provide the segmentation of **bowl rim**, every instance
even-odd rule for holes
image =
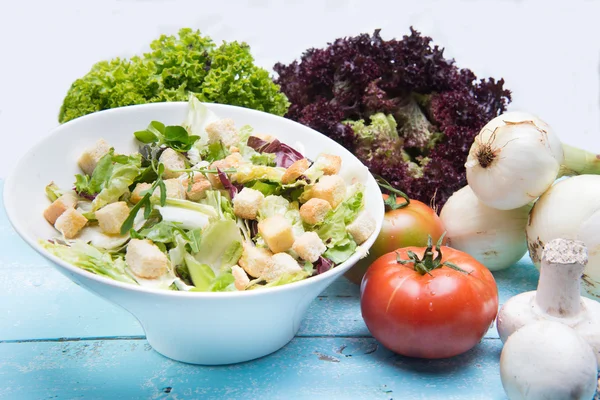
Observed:
[[[376,218],[376,228],[372,235],[364,243],[359,246],[363,251],[358,250],[347,260],[341,264],[321,274],[298,281],[279,286],[270,287],[254,290],[215,292],[194,292],[175,290],[156,289],[119,281],[93,273],[73,265],[50,253],[40,246],[36,239],[29,237],[24,226],[16,218],[12,211],[16,206],[16,199],[11,195],[12,189],[16,184],[15,175],[20,166],[33,151],[52,139],[56,135],[67,127],[72,129],[83,122],[87,122],[102,118],[112,114],[125,113],[134,108],[177,108],[189,102],[177,101],[179,102],[162,102],[132,105],[98,111],[82,116],[59,125],[50,130],[47,135],[32,144],[14,165],[4,181],[3,194],[3,203],[9,221],[16,232],[27,244],[41,255],[70,272],[109,286],[148,294],[190,298],[222,298],[254,296],[294,289],[313,284],[326,280],[333,275],[337,274],[340,269],[347,269],[348,264],[354,264],[366,255],[378,236],[382,227],[384,211],[383,201],[375,210],[375,214],[381,214],[381,218]],[[305,125],[284,117],[249,108],[225,104],[202,102],[209,108],[214,107],[235,108],[259,115],[263,118],[279,118],[291,125],[295,125],[322,136],[333,145],[346,151],[362,165],[365,166],[354,154],[327,136]],[[366,179],[377,183],[369,170]],[[376,183],[380,195],[381,191]]]

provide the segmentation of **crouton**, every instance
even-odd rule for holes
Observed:
[[[236,168],[244,161],[242,155],[239,153],[232,153],[223,159],[215,161],[210,165],[210,169],[216,170],[218,168],[221,170],[225,170],[231,168]],[[209,180],[213,187],[218,188],[224,188],[218,176],[215,172],[207,175]]]
[[[129,199],[131,203],[136,204],[144,197],[145,193],[146,192],[150,189],[152,185],[148,183],[138,183],[133,190]]]
[[[305,232],[299,237],[295,241],[292,248],[298,255],[301,259],[311,262],[316,262],[322,254],[326,251],[326,247],[316,232]]]
[[[367,240],[375,230],[376,226],[376,222],[374,218],[368,213],[365,211],[361,211],[358,215],[355,220],[346,227],[347,231],[353,238],[357,244],[361,244]]]
[[[263,278],[268,282],[274,281],[286,273],[290,273],[290,274],[302,271],[302,269],[298,263],[293,257],[286,253],[281,252],[273,255],[272,259],[272,263],[269,268],[265,270],[261,276]]]
[[[344,199],[346,194],[346,186],[343,178],[338,175],[327,175],[320,178],[311,190],[311,198],[319,198],[328,201],[332,208],[336,208]]]
[[[202,199],[206,196],[206,191],[211,189],[211,184],[207,178],[201,173],[198,172],[193,174],[191,186],[189,182],[189,178],[182,179],[182,184],[185,190],[185,193],[188,199],[194,201],[198,201]]]
[[[335,175],[340,171],[342,162],[341,157],[335,155],[327,154],[320,154],[317,159],[319,164],[322,170],[325,175]]]
[[[311,198],[299,208],[300,216],[303,222],[310,225],[314,225],[323,222],[328,213],[332,210],[332,208],[328,201],[322,199],[316,198]]]
[[[110,151],[110,147],[108,143],[102,139],[100,139],[91,147],[85,150],[81,155],[78,160],[78,164],[81,169],[84,173],[88,175],[92,175],[95,168],[100,159]]]
[[[294,162],[293,164],[288,167],[283,175],[282,180],[282,184],[288,184],[292,183],[298,179],[309,167],[309,163],[307,159],[303,158]]]
[[[250,282],[249,278],[245,271],[240,267],[240,266],[236,265],[232,267],[232,271],[231,271],[234,278],[234,284],[237,290],[245,290],[248,285]]]
[[[88,222],[87,218],[83,216],[80,212],[71,207],[64,211],[56,220],[53,226],[66,237],[64,238],[70,239],[76,236],[87,223]]]
[[[167,198],[184,199],[186,198],[186,189],[183,184],[180,180],[176,178],[168,179],[163,181],[165,185]],[[146,192],[150,189],[152,185],[148,183],[138,183],[132,192],[129,200],[134,204],[136,204],[142,199]],[[160,197],[160,189],[158,186],[154,191],[152,195],[154,197]]]
[[[243,245],[243,252],[238,262],[239,265],[244,269],[246,273],[252,277],[257,278],[261,276],[264,270],[268,268],[272,263],[272,259],[273,253],[267,249],[259,247],[256,247],[252,244],[244,242]]]
[[[154,279],[159,277],[167,272],[169,262],[167,256],[150,240],[131,239],[127,247],[125,258],[125,262],[136,276],[147,279]]]
[[[228,119],[219,120],[207,125],[205,129],[208,135],[208,142],[211,143],[221,142],[227,148],[238,143],[240,141],[238,131],[235,127],[233,119]]]
[[[65,193],[65,194],[56,199],[51,205],[46,208],[43,214],[46,219],[49,223],[53,225],[56,221],[67,209],[71,208],[75,208],[77,201],[77,197],[72,193]]]
[[[258,222],[258,231],[271,251],[275,253],[286,251],[291,248],[294,242],[294,238],[291,223],[282,216],[280,215],[275,215]]]
[[[186,189],[180,180],[175,178],[171,178],[173,179],[168,179],[164,180],[164,182],[167,194],[167,198],[186,199],[186,192],[185,194]],[[159,188],[157,188],[153,195],[156,196],[160,196]]]
[[[185,172],[178,172],[174,171],[176,170],[186,169],[185,159],[183,155],[170,148],[166,148],[162,153],[159,158],[159,162],[163,163],[165,168],[163,176],[166,179],[176,178],[182,175]]]
[[[255,220],[257,216],[258,210],[264,199],[264,195],[260,191],[245,187],[233,198],[233,210],[235,215],[241,218]]]
[[[95,212],[95,216],[98,221],[101,230],[107,234],[120,234],[121,227],[129,215],[130,210],[126,202],[121,201],[119,202],[112,203],[103,207]]]

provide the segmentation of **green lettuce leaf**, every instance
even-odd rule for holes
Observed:
[[[113,256],[107,252],[103,252],[96,248],[81,241],[75,241],[69,246],[50,242],[40,239],[39,244],[52,254],[71,264],[87,271],[119,281],[129,283],[137,284],[136,280],[127,274],[126,269],[126,264],[121,256]]]
[[[316,232],[329,249],[323,255],[337,264],[347,260],[356,250],[357,244],[346,231],[346,226],[352,222],[363,208],[364,204],[363,199],[363,193],[360,191],[355,191],[352,195],[335,209],[330,212],[322,223],[316,227]]]
[[[215,273],[215,275],[219,275],[223,270],[236,264],[242,253],[242,243],[243,239],[235,220],[219,220],[215,221],[203,229],[199,252],[194,257],[199,263],[209,265]]]
[[[329,259],[335,263],[335,264],[339,264],[345,261],[352,256],[356,250],[357,246],[356,242],[348,235],[345,240],[342,240],[332,247],[327,249],[323,255],[325,257]]]
[[[216,275],[212,268],[208,265],[203,263],[198,262],[194,257],[186,253],[184,257],[185,262],[187,266],[189,273],[191,279],[196,291],[209,291],[212,283],[215,279]]]
[[[53,182],[52,182],[46,186],[45,189],[46,194],[48,198],[51,202],[53,202],[67,192],[67,191],[62,190]]]
[[[291,283],[303,280],[309,277],[313,273],[306,271],[308,270],[304,269],[294,273],[287,273],[283,274],[276,279],[270,282],[263,284],[259,284],[264,282],[260,279],[255,280],[250,283],[247,290],[255,290],[263,288],[280,286]]]
[[[258,221],[277,215],[284,215],[288,210],[290,206],[290,202],[282,196],[270,195],[265,197],[258,210]]]
[[[130,156],[122,155],[116,155],[113,148],[107,154],[100,159],[91,177],[86,175],[76,175],[76,181],[75,185],[77,192],[95,196],[92,205],[92,212],[108,204],[116,201],[124,194],[128,191],[129,187],[143,171],[141,165],[142,159],[139,153]]]
[[[235,173],[232,175],[232,179],[237,182],[244,184],[256,180],[260,180],[280,183],[284,173],[285,173],[285,168],[279,167],[271,167],[262,165],[242,164],[237,168]]]
[[[220,141],[218,142],[214,142],[202,147],[199,152],[201,159],[211,163],[215,161],[223,159],[231,154]]]
[[[277,153],[259,153],[255,152],[257,153],[250,156],[250,161],[255,165],[260,165],[274,167],[276,166],[276,160],[275,162],[276,154]]]
[[[62,104],[58,119],[62,123],[87,114],[106,109],[130,105],[170,101],[187,101],[191,93],[201,101],[235,105],[281,115],[286,113],[290,103],[271,78],[268,71],[256,65],[247,44],[234,42],[223,44],[217,47],[211,38],[189,28],[182,28],[176,36],[162,35],[150,44],[150,51],[142,55],[129,58],[117,58],[96,63],[88,73],[73,82]],[[201,135],[192,128],[192,134]]]
[[[210,207],[215,210],[216,214],[219,219],[229,219],[234,220],[236,219],[231,201],[218,190],[208,190],[204,199],[200,200],[200,204]]]

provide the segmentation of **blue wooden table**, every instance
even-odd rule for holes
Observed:
[[[451,359],[432,361],[410,359],[393,354],[372,338],[361,317],[358,287],[342,277],[313,302],[296,338],[280,351],[258,360],[232,366],[206,367],[182,364],[163,357],[151,349],[139,324],[130,314],[79,287],[58,272],[42,257],[28,247],[12,229],[2,208],[0,215],[0,367],[0,399],[135,399],[181,399],[185,398],[220,399],[505,399],[499,375],[498,363],[502,345],[493,326],[480,344],[466,354]],[[502,303],[515,294],[536,288],[538,273],[526,257],[521,262],[504,271],[495,273]]]

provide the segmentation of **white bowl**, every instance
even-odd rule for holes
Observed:
[[[10,221],[17,232],[30,246],[52,262],[58,270],[79,285],[124,308],[136,317],[141,324],[152,347],[165,356],[182,362],[210,365],[237,363],[261,357],[280,349],[294,337],[309,305],[325,288],[357,262],[361,255],[355,254],[344,263],[320,275],[298,282],[278,287],[245,292],[193,293],[150,289],[119,282],[93,274],[71,265],[45,251],[37,242],[40,238],[46,239],[56,235],[52,226],[47,223],[42,214],[49,203],[43,188],[52,180],[62,187],[71,187],[74,181],[74,174],[79,173],[76,161],[82,151],[101,137],[108,141],[118,152],[134,152],[138,148],[132,132],[145,128],[151,120],[157,120],[167,124],[181,124],[184,120],[189,106],[184,101],[132,106],[98,112],[76,119],[56,128],[35,146],[21,159],[5,182],[4,203]],[[342,172],[349,167],[365,168],[354,155],[322,134],[290,120],[250,109],[216,104],[207,104],[218,116],[232,118],[238,126],[249,124],[259,132],[270,133],[291,145],[301,141],[306,157],[313,158],[322,151],[329,151],[342,157]],[[375,232],[362,247],[369,250],[380,230],[384,212],[380,189],[371,175],[366,173],[367,180],[365,195],[366,207],[378,223]]]

